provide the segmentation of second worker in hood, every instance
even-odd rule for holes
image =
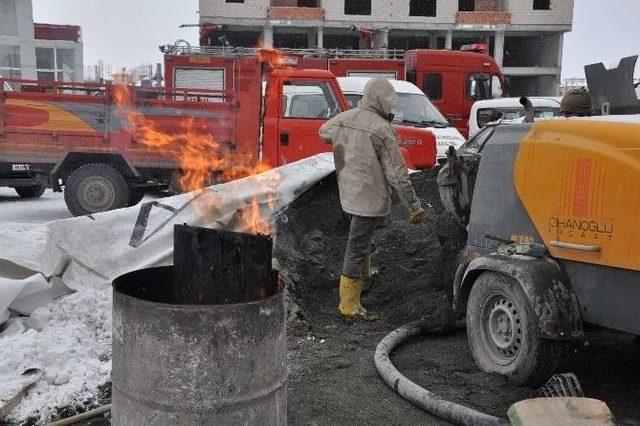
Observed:
[[[361,306],[360,299],[364,278],[369,276],[372,237],[375,229],[390,212],[391,202],[391,190],[395,191],[401,199],[409,205],[411,211],[409,219],[412,223],[419,223],[424,219],[425,213],[410,181],[407,168],[399,148],[395,131],[391,123],[393,109],[397,101],[397,96],[391,84],[385,79],[371,79],[365,86],[363,97],[358,107],[342,113],[331,119],[320,128],[320,137],[328,143],[332,143],[342,209],[352,217],[340,283],[340,296],[339,313],[345,317],[372,320],[378,319],[378,315],[368,312]]]

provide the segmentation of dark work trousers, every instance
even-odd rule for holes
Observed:
[[[347,243],[342,272],[343,275],[352,278],[362,278],[363,268],[365,262],[372,250],[372,239],[375,229],[382,221],[384,217],[367,217],[352,215],[351,219],[349,235]]]

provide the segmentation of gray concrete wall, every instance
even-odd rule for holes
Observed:
[[[243,18],[266,19],[267,15],[267,10],[270,4],[270,0],[245,0],[244,3],[228,3],[224,0],[199,0],[199,11],[201,17],[232,17]]]
[[[573,10],[574,0],[551,0],[550,10],[533,10],[533,0],[509,0],[508,4],[511,15],[511,25],[548,25],[571,26],[573,17]]]
[[[453,23],[455,19],[455,14],[457,11],[457,1],[449,0],[438,0],[436,8],[436,17],[414,16],[409,16],[409,8],[410,0],[390,0],[384,1],[376,0],[372,0],[372,6],[371,15],[344,15],[344,0],[323,0],[321,4],[325,11],[325,19],[331,21],[355,21],[359,22],[376,21],[382,21],[392,23],[414,22],[419,23]]]

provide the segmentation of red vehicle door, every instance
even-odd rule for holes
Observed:
[[[331,151],[332,147],[321,139],[318,134],[319,129],[326,121],[346,108],[346,104],[338,88],[335,78],[312,78],[305,76],[283,76],[279,83],[282,102],[279,106],[278,131],[278,161],[280,165],[296,161],[319,153]]]
[[[468,130],[468,111],[466,115],[464,112],[470,110],[470,105],[467,105],[466,96],[465,73],[444,69],[441,67],[435,67],[431,69],[427,66],[426,71],[420,72],[417,77],[418,85],[425,93],[440,112],[466,137]]]

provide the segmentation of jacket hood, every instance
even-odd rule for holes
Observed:
[[[360,104],[360,107],[377,110],[385,118],[389,115],[395,106],[397,101],[397,96],[391,84],[387,79],[381,78],[376,78],[367,82],[364,89],[363,98]]]

